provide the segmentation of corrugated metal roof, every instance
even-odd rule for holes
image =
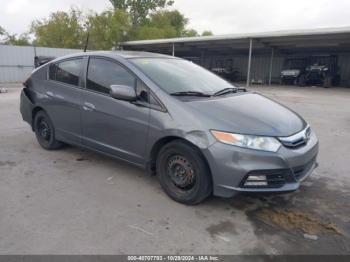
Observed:
[[[348,27],[328,28],[307,29],[303,30],[291,30],[277,31],[256,33],[240,34],[232,34],[212,36],[188,37],[175,38],[163,39],[149,40],[131,41],[123,43],[124,46],[137,46],[141,45],[164,44],[180,43],[199,42],[204,42],[226,40],[240,40],[254,38],[252,39],[269,38],[279,38],[301,36],[328,35],[337,34],[350,34],[350,26],[346,26]]]

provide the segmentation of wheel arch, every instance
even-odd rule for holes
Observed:
[[[194,148],[198,153],[205,163],[209,171],[212,182],[213,182],[213,179],[211,169],[208,161],[203,153],[199,147],[190,141],[181,137],[175,136],[168,136],[160,139],[155,143],[154,144],[150,152],[149,160],[148,169],[152,174],[155,174],[155,170],[157,158],[160,151],[163,147],[171,142],[178,140]]]

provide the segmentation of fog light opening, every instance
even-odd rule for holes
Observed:
[[[268,186],[267,178],[266,175],[249,175],[244,184],[244,186],[249,187],[264,187]]]

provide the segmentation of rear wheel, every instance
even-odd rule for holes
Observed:
[[[198,204],[209,196],[212,191],[212,185],[210,171],[205,161],[198,150],[192,146],[180,140],[176,140],[164,146],[161,150],[158,155],[156,169],[157,167],[157,175],[164,191],[174,200],[181,203],[191,205]]]
[[[48,150],[52,150],[60,148],[63,144],[55,139],[55,134],[54,127],[48,115],[43,111],[39,111],[35,116],[34,123],[34,128],[36,136],[38,142],[44,149]]]

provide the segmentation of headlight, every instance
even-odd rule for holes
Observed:
[[[246,135],[230,133],[212,130],[211,131],[212,135],[219,141],[223,143],[240,147],[258,150],[274,152],[277,152],[281,145],[279,141],[276,139],[272,137],[267,137],[250,135]]]

